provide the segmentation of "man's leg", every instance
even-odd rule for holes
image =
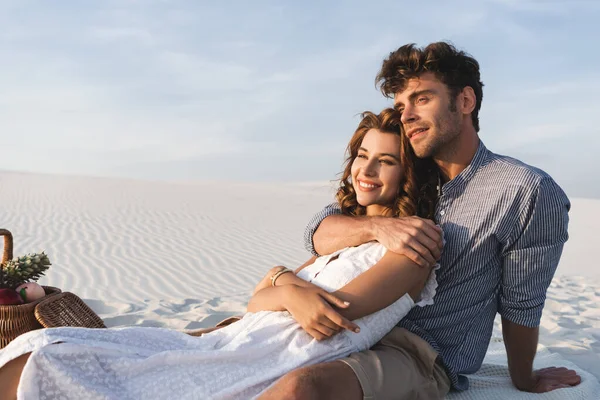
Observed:
[[[352,354],[348,357],[341,360],[351,366],[358,378],[364,394],[364,399],[391,400],[434,400],[443,399],[450,389],[450,381],[443,367],[438,361],[438,354],[429,344],[416,335],[402,328],[394,328],[378,343],[369,350]]]
[[[22,371],[31,353],[26,353],[17,358],[12,360],[0,368],[0,390],[3,394],[2,399],[12,400],[17,398],[16,395],[19,382]]]
[[[323,399],[432,400],[443,399],[450,389],[450,381],[443,368],[437,361],[438,356],[434,349],[424,340],[402,328],[395,328],[377,344],[372,349],[352,354],[348,357],[338,361],[302,368],[285,375],[260,397],[261,400],[282,399]]]
[[[297,369],[284,376],[258,398],[261,400],[278,400],[282,399],[291,400],[327,400],[332,399],[359,400],[363,399],[362,389],[356,375],[350,366],[343,362],[339,361],[334,361]]]

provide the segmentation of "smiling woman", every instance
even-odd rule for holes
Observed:
[[[20,400],[103,398],[178,398],[243,399],[256,398],[281,377],[298,368],[329,361],[334,362],[354,353],[366,350],[382,339],[412,308],[432,305],[437,285],[435,272],[430,268],[422,268],[403,255],[389,251],[380,243],[370,242],[359,246],[345,248],[328,255],[313,257],[294,271],[278,268],[270,271],[258,284],[248,304],[247,313],[237,322],[198,337],[173,330],[137,326],[117,329],[91,329],[67,327],[31,331],[18,337],[0,352],[0,385],[4,390],[2,398],[15,398],[18,390]],[[359,184],[345,199],[355,212],[372,215],[390,216],[413,214],[420,206],[414,195],[420,196],[421,177],[411,177],[420,164],[406,143],[396,111],[389,109],[379,114],[365,113],[352,139],[345,178],[340,193],[352,186],[351,179]],[[338,362],[347,374],[354,374],[344,361]],[[352,377],[355,389],[360,383]]]
[[[396,110],[389,108],[378,114],[364,112],[360,123],[349,143],[347,149],[348,156],[336,196],[344,214],[353,215],[368,215],[374,213],[393,217],[416,215],[427,218],[433,218],[436,185],[433,161],[426,159],[420,159],[416,157],[402,129],[400,115]]]
[[[400,164],[400,156],[401,137],[392,133],[383,132],[377,129],[370,129],[364,137],[357,156],[351,166],[351,174],[355,189],[358,203],[367,209],[367,215],[386,215],[391,214],[391,207],[399,192],[402,175],[402,168]]]

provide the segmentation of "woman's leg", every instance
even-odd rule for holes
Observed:
[[[18,384],[24,367],[31,353],[26,353],[9,362],[0,369],[0,387],[3,393],[3,399],[16,400]]]

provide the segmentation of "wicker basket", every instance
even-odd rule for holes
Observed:
[[[48,298],[61,292],[58,288],[47,286],[43,286],[47,296],[32,302],[20,305],[0,305],[0,348],[4,347],[11,341],[18,336],[28,331],[41,328],[42,326],[36,319],[34,311],[38,303]],[[13,247],[12,235],[7,229],[0,229],[0,236],[4,236],[4,245],[2,261],[2,265],[12,259]]]
[[[35,316],[37,320],[42,326],[46,328],[67,326],[74,327],[99,328],[106,328],[101,318],[78,297],[74,294],[69,292],[64,292],[43,301],[36,306],[35,311]]]

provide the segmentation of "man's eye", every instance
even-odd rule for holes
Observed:
[[[421,103],[420,104],[427,102],[428,98],[426,97],[420,97],[419,99],[418,97],[417,103]]]

